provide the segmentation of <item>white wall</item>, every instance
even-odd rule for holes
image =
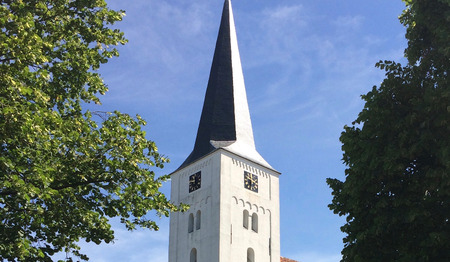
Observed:
[[[255,262],[280,262],[279,233],[279,192],[278,173],[247,160],[225,150],[219,149],[201,159],[171,175],[171,200],[175,203],[184,203],[190,205],[190,209],[184,213],[172,213],[170,219],[169,262],[188,262],[191,249],[196,247],[198,256],[198,262],[247,262],[247,248],[251,247],[255,252]],[[244,188],[244,170],[258,176],[259,188],[257,193]],[[258,234],[252,231],[250,218],[248,230],[243,227],[243,209],[249,210],[250,217],[255,212],[258,216]],[[190,213],[196,214],[197,210],[202,210],[201,228],[188,234],[188,219]],[[201,170],[201,188],[189,194],[189,176]],[[271,239],[271,256],[269,256],[269,239]]]

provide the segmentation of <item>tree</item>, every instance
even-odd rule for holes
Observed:
[[[408,46],[404,53],[409,63],[405,66],[390,61],[380,62],[376,65],[386,72],[386,77],[379,87],[374,87],[368,94],[361,96],[365,101],[365,106],[351,126],[345,126],[340,138],[343,145],[343,161],[347,165],[345,182],[334,179],[326,179],[332,189],[333,199],[329,207],[335,213],[346,217],[346,224],[340,228],[347,235],[344,239],[343,261],[450,261],[450,82],[449,78],[450,60],[450,0],[404,0],[407,8],[400,17],[400,21],[407,27]]]
[[[159,154],[155,143],[146,139],[142,127],[146,122],[139,116],[134,117],[118,112],[108,113],[92,112],[82,108],[88,103],[100,103],[98,96],[106,92],[107,88],[97,71],[101,65],[119,53],[114,47],[126,43],[123,33],[109,26],[120,20],[125,13],[108,9],[104,0],[2,0],[0,7],[0,225],[0,258],[9,261],[52,261],[51,256],[58,252],[68,252],[85,260],[89,259],[79,251],[78,241],[82,239],[96,243],[111,242],[115,236],[108,219],[118,216],[130,231],[137,226],[157,230],[159,226],[145,215],[153,209],[160,215],[167,216],[170,211],[184,210],[186,206],[175,206],[158,190],[168,176],[156,177],[152,167],[162,168],[167,159]]]

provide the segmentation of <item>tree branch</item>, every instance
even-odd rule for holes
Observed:
[[[11,57],[13,58],[8,58],[0,59],[0,63],[3,63],[7,61],[15,60],[18,58],[14,57]]]
[[[73,188],[77,187],[91,184],[95,184],[107,182],[112,182],[115,180],[111,179],[103,179],[99,180],[94,180],[82,181],[75,183],[57,186],[51,186],[48,188],[55,190],[62,190],[68,188]],[[18,194],[18,192],[16,191],[0,191],[0,196],[14,196]]]
[[[54,190],[60,190],[68,188],[74,188],[80,186],[92,184],[96,184],[106,182],[111,182],[114,180],[112,179],[102,179],[100,180],[93,180],[81,181],[76,183],[64,185],[56,186],[51,186],[50,188]]]

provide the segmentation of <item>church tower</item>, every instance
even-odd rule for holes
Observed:
[[[273,169],[256,150],[253,135],[237,41],[231,3],[230,0],[225,0],[220,27],[194,149],[183,163],[171,176],[171,200],[175,203],[185,203],[191,207],[186,213],[171,213],[170,220],[169,262],[280,262],[279,177],[280,173]]]

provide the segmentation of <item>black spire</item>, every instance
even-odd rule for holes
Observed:
[[[269,167],[271,166],[256,152],[253,138],[253,134],[247,100],[244,81],[240,59],[231,4],[230,0],[225,0],[217,41],[208,84],[194,148],[192,152],[180,167],[181,168],[204,156],[218,148],[224,148],[235,153]]]

